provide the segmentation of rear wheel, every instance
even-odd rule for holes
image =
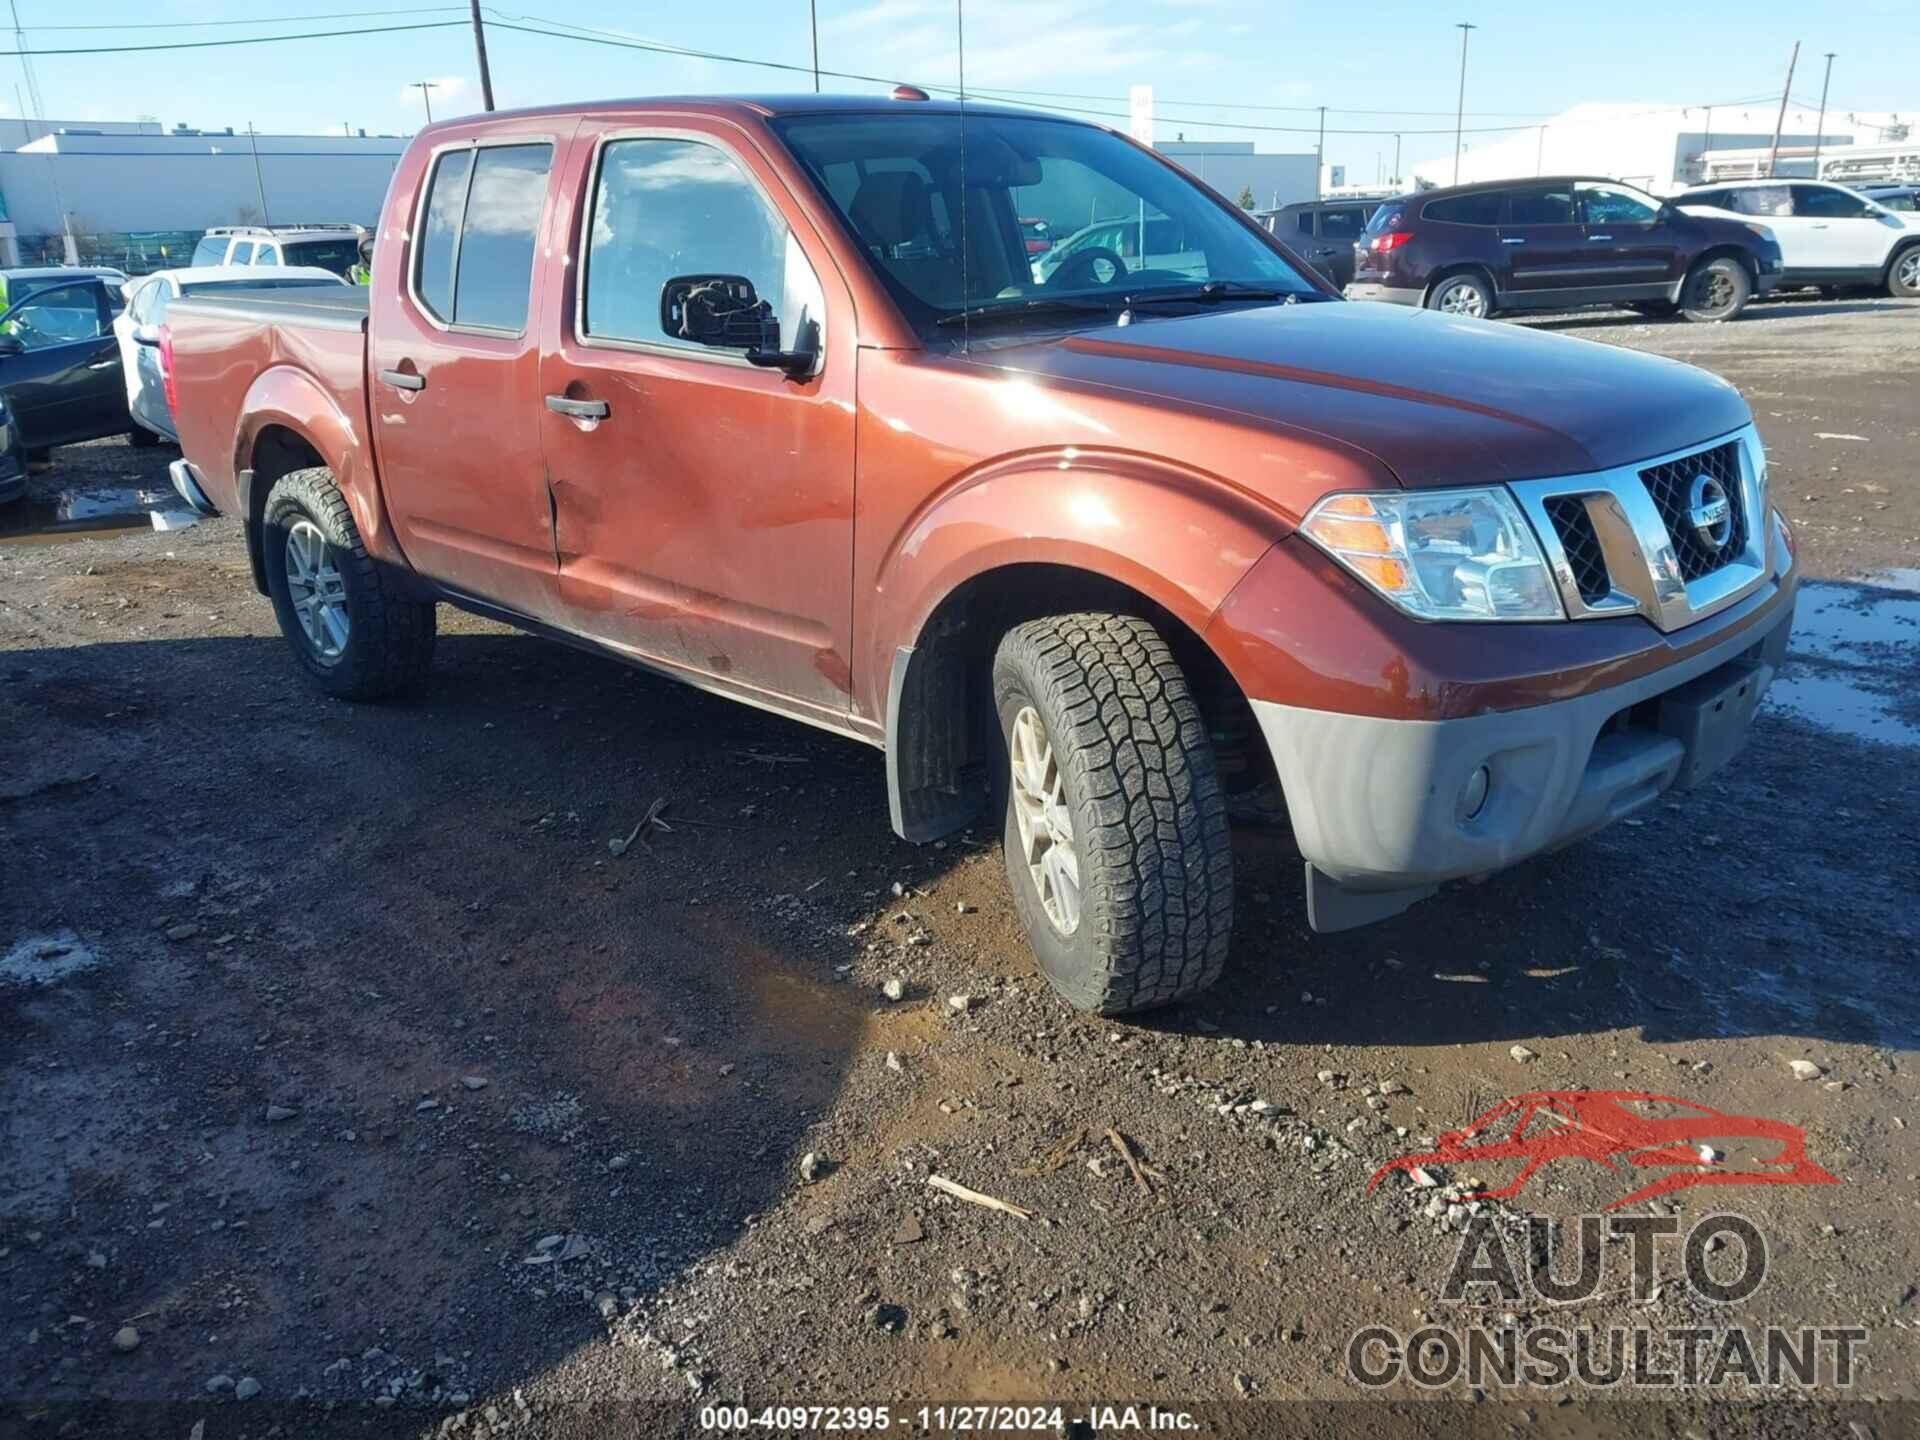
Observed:
[[[1720,322],[1732,320],[1741,313],[1752,293],[1752,282],[1744,266],[1731,258],[1719,257],[1697,264],[1684,281],[1680,308],[1688,320],[1696,322]]]
[[[1896,254],[1889,267],[1887,286],[1888,293],[1897,298],[1920,298],[1920,245],[1913,245]]]
[[[1483,280],[1472,274],[1459,274],[1444,278],[1435,285],[1427,297],[1426,308],[1469,318],[1484,318],[1492,313],[1494,302],[1491,290]]]
[[[319,467],[289,472],[274,485],[264,506],[262,543],[269,590],[281,629],[310,680],[325,693],[344,699],[375,699],[399,693],[423,679],[430,665],[436,636],[435,606],[405,598],[401,586],[368,555],[346,502],[328,469]]]
[[[993,664],[993,691],[1004,751],[1005,855],[1014,901],[1041,969],[1058,993],[1076,1008],[1113,1015],[1173,1003],[1216,982],[1226,962],[1232,924],[1232,861],[1225,804],[1204,722],[1180,669],[1160,634],[1145,620],[1105,612],[1048,617],[1019,625],[1003,638]]]

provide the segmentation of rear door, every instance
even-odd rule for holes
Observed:
[[[1571,183],[1517,187],[1506,192],[1499,235],[1506,256],[1510,297],[1514,303],[1546,307],[1556,303],[1576,303],[1585,298],[1584,292],[1601,282],[1596,277],[1603,273],[1588,257],[1585,230],[1579,222]]]
[[[554,493],[561,591],[573,627],[617,649],[693,671],[729,689],[840,717],[850,704],[855,329],[850,298],[826,247],[798,215],[777,174],[733,128],[682,119],[670,131],[586,122],[570,166],[572,291],[551,297],[553,345],[542,366],[544,455]],[[782,349],[817,325],[822,355],[810,373],[797,378],[749,363],[740,349],[704,346],[668,332],[663,322],[662,291],[670,278],[695,275],[744,276],[777,318]]]
[[[534,320],[543,286],[564,267],[535,263],[550,210],[556,154],[563,140],[551,119],[530,118],[520,126],[443,142],[427,156],[406,245],[393,268],[382,268],[370,302],[369,395],[383,492],[402,547],[418,570],[463,595],[536,618],[553,618],[556,593],[551,504],[540,448],[540,347]]]
[[[6,353],[0,355],[0,387],[16,417],[24,444],[35,449],[125,432],[128,422],[127,396],[117,339],[111,327],[114,312],[102,281],[90,279],[60,284],[38,291],[0,316],[0,335],[7,336]]]
[[[1316,235],[1310,257],[1315,265],[1340,288],[1353,281],[1355,267],[1354,247],[1364,232],[1370,213],[1370,207],[1359,205],[1334,205],[1319,211]]]
[[[1605,286],[1619,299],[1649,299],[1668,293],[1680,278],[1681,246],[1656,201],[1624,187],[1596,182],[1583,182],[1576,187],[1589,265],[1597,268],[1593,284]]]

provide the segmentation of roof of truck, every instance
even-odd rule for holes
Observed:
[[[479,120],[491,124],[523,118],[560,117],[617,112],[675,112],[769,119],[808,114],[843,114],[852,113],[918,115],[929,114],[1071,119],[1028,108],[944,99],[894,99],[887,95],[807,94],[782,95],[690,95],[620,98],[468,115],[438,122],[418,132],[422,135],[464,128]]]

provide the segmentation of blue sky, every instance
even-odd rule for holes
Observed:
[[[1818,102],[1823,52],[1836,50],[1831,110],[1920,109],[1920,33],[1912,24],[1915,0],[1856,0],[1834,7],[1770,0],[1682,5],[1625,0],[1593,7],[1561,3],[1340,4],[1245,0],[965,0],[968,87],[1060,92],[1059,107],[1122,113],[1130,83],[1156,86],[1160,139],[1253,138],[1263,150],[1312,149],[1315,105],[1329,105],[1327,156],[1364,182],[1392,163],[1393,135],[1338,134],[1352,130],[1401,131],[1406,163],[1451,150],[1460,20],[1474,21],[1468,68],[1467,127],[1520,126],[1582,100],[1705,105],[1779,92],[1791,43],[1803,42],[1795,99]],[[417,80],[433,80],[435,115],[479,108],[470,31],[459,26],[278,44],[123,55],[41,55],[33,62],[46,116],[74,121],[150,117],[208,127],[254,124],[264,131],[411,131],[423,117]],[[555,0],[506,0],[488,8],[496,100],[502,107],[616,95],[811,89],[810,76],[526,34],[504,25],[585,25],[614,36],[806,65],[811,57],[807,0],[722,0],[717,4],[562,4]],[[33,50],[232,39],[242,35],[379,28],[462,20],[465,6],[401,0],[16,0]],[[818,0],[822,67],[950,85],[957,78],[953,0]],[[0,111],[17,114],[26,91],[18,59],[0,59]],[[826,88],[873,89],[829,80]]]

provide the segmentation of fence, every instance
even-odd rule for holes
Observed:
[[[61,234],[16,237],[20,266],[77,264],[114,267],[134,275],[187,265],[203,230],[181,231],[129,232],[97,232],[71,236],[78,262],[69,262],[68,236]]]

